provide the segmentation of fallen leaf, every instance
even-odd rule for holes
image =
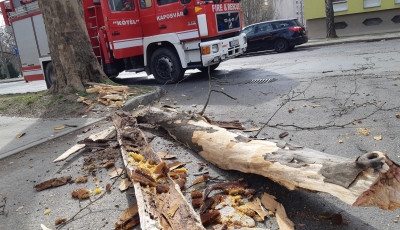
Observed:
[[[94,192],[96,195],[101,193],[102,189],[100,188],[96,189],[95,188]]]
[[[16,138],[20,138],[26,134],[27,133],[21,133],[17,135],[16,134]]]
[[[396,118],[400,118],[400,114],[396,114],[396,116],[395,114]]]
[[[122,168],[118,168],[113,170],[108,174],[110,175],[110,179],[114,178],[122,174],[123,172],[124,174],[124,170]]]
[[[131,218],[136,215],[138,215],[138,208],[137,204],[135,204],[130,207],[126,209],[120,218],[121,221],[125,221]]]
[[[176,158],[176,155],[169,155],[168,153],[164,152],[157,152],[157,155],[162,159],[171,159]]]
[[[52,210],[48,209],[44,211],[45,216],[46,215],[50,213],[51,211]]]
[[[86,98],[81,96],[79,96],[79,99],[78,97],[77,102],[84,102],[82,101],[86,100]]]
[[[60,218],[55,221],[55,225],[58,225],[63,223],[67,221],[67,218]]]
[[[103,168],[109,169],[108,168],[114,167],[115,163],[113,160],[111,160],[107,162],[103,165]]]
[[[263,221],[264,221],[266,215],[267,217],[268,213],[269,212],[267,212],[262,208],[260,199],[258,198],[257,198],[252,202],[246,203],[245,205],[254,211],[260,216]]]
[[[382,136],[374,136],[374,140],[378,140],[376,141],[382,140]]]
[[[357,130],[358,134],[364,135],[365,136],[369,136],[370,134],[370,130],[369,130],[366,128],[358,128]]]
[[[96,187],[99,187],[100,185],[100,181],[96,181]]]
[[[106,190],[107,192],[111,192],[111,184],[107,184],[106,186]]]
[[[122,191],[122,192],[126,190],[130,187],[133,187],[133,185],[131,181],[127,178],[126,178],[122,180],[119,187],[120,191]]]

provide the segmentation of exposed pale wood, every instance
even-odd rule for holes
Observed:
[[[179,186],[167,175],[166,183],[169,188],[169,192],[158,194],[153,187],[143,187],[137,182],[133,181],[139,212],[141,227],[143,229],[180,229],[182,230],[191,229],[195,230],[204,228],[201,223],[200,217],[196,214],[193,208],[188,204],[180,190]],[[128,159],[129,155],[126,146],[130,148],[134,148],[146,159],[150,159],[160,163],[161,159],[152,149],[150,144],[148,144],[142,131],[137,126],[134,117],[123,113],[116,113],[113,118],[114,124],[117,130],[117,138],[121,148],[121,153],[129,178],[132,178],[133,173],[137,166],[128,163]]]
[[[253,140],[241,134],[233,133],[219,127],[211,125],[202,118],[192,114],[188,115],[169,108],[162,109],[152,108],[144,116],[138,117],[139,121],[159,125],[168,131],[170,135],[198,153],[205,159],[223,169],[257,174],[267,177],[291,190],[298,189],[327,193],[337,197],[347,204],[355,206],[376,206],[382,209],[394,210],[400,207],[400,167],[381,152],[374,152],[352,159],[332,155],[279,141],[267,140]]]
[[[85,144],[76,144],[69,149],[53,161],[53,162],[57,162],[62,161],[66,159],[73,154],[77,152],[85,147]],[[115,128],[116,127],[112,126],[98,133],[92,135],[88,138],[94,141],[102,139],[105,139],[114,134]]]
[[[281,230],[294,230],[294,223],[288,218],[285,210],[282,204],[276,201],[274,196],[264,193],[261,198],[261,203],[270,211],[274,213],[275,213],[277,220],[279,226]]]

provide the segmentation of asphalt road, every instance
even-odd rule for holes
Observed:
[[[375,150],[383,152],[396,161],[400,163],[400,120],[394,116],[400,112],[400,103],[398,99],[400,92],[400,62],[398,55],[400,51],[399,40],[336,45],[323,47],[298,48],[292,52],[277,54],[273,52],[265,52],[249,55],[222,63],[212,75],[211,88],[222,91],[237,99],[233,100],[220,93],[213,93],[205,114],[214,119],[227,121],[238,120],[248,128],[261,127],[269,120],[268,126],[263,129],[259,136],[274,139],[279,139],[278,135],[286,130],[290,134],[284,140],[329,153],[355,159],[359,155]],[[258,188],[270,187],[268,192],[275,194],[284,205],[294,221],[300,229],[400,229],[400,225],[394,223],[400,211],[385,211],[375,208],[350,207],[332,196],[323,194],[311,194],[298,191],[290,192],[277,185],[259,177],[251,177],[252,184]],[[163,86],[168,92],[160,101],[183,110],[200,111],[206,101],[209,89],[208,75],[192,70],[185,75],[186,80],[177,84]],[[329,220],[317,218],[339,212],[349,224],[341,226],[333,226]],[[135,78],[117,79],[119,83],[133,84],[137,83],[153,85],[155,80],[139,75]],[[358,128],[367,128],[371,135],[365,136],[358,133]],[[382,136],[382,140],[374,140],[374,136]],[[287,112],[293,108],[292,113]]]
[[[395,117],[395,113],[400,113],[399,90],[400,81],[399,40],[307,48],[299,48],[292,52],[280,54],[269,52],[254,54],[225,62],[212,75],[211,88],[222,91],[238,99],[233,100],[220,93],[213,93],[205,113],[215,120],[240,120],[247,128],[260,127],[268,121],[269,126],[262,130],[259,136],[277,140],[280,133],[286,131],[290,133],[284,140],[329,153],[352,158],[367,152],[376,150],[384,152],[395,161],[400,162],[399,130],[400,120]],[[108,178],[108,171],[98,168],[93,176],[83,169],[84,156],[91,156],[90,152],[79,153],[67,161],[54,164],[53,160],[78,141],[111,125],[109,120],[92,126],[88,134],[77,131],[0,160],[0,207],[5,203],[2,198],[7,197],[4,208],[0,209],[0,229],[40,229],[40,223],[55,230],[54,221],[59,218],[72,216],[89,202],[71,199],[71,190],[81,187],[93,190],[98,187],[104,189],[106,184],[114,182]],[[385,229],[399,229],[400,225],[393,222],[400,215],[400,211],[385,211],[375,208],[352,207],[327,194],[313,194],[301,191],[290,191],[263,177],[221,170],[210,165],[206,170],[213,176],[231,180],[243,177],[260,193],[265,191],[276,196],[284,205],[289,216],[296,225],[296,229]],[[135,202],[132,188],[121,194],[116,183],[111,192],[77,216],[75,220],[62,229],[112,229],[124,209]],[[171,105],[183,110],[200,111],[206,101],[209,88],[208,76],[193,70],[186,74],[187,79],[179,84],[162,86],[169,92],[161,99],[162,103]],[[166,132],[158,129],[146,128],[146,134],[153,137],[151,143],[156,151],[163,151],[177,155],[179,161],[185,162],[190,175],[200,172],[198,162],[205,161],[167,136]],[[40,192],[33,190],[34,185],[47,179],[69,175],[74,178],[87,174],[90,178],[87,184],[72,184]],[[155,85],[153,78],[140,75],[127,74],[116,80],[121,83]],[[347,224],[336,226],[324,217],[340,213]],[[277,229],[276,218],[268,218],[262,227]],[[372,133],[368,136],[357,134],[357,128],[367,128]],[[196,177],[190,176],[186,185],[191,185]],[[377,141],[373,137],[381,135],[383,140]],[[96,185],[94,181],[95,175],[100,184]],[[50,208],[50,214],[43,213]],[[117,167],[122,166],[119,160]],[[3,209],[8,215],[2,214]]]

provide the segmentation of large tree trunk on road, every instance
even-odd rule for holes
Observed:
[[[326,10],[326,22],[327,38],[336,38],[337,36],[335,26],[334,17],[334,13],[333,4],[332,0],[325,0]]]
[[[400,207],[400,167],[380,152],[375,152],[352,159],[327,154],[299,146],[292,145],[281,141],[253,140],[243,135],[233,133],[219,127],[211,125],[201,117],[178,112],[172,109],[161,109],[151,108],[144,116],[138,117],[138,121],[159,125],[168,131],[172,137],[198,153],[206,160],[225,170],[236,170],[246,173],[252,173],[264,176],[292,190],[297,189],[304,189],[310,191],[328,193],[337,197],[349,205],[358,206],[376,206],[382,209],[394,210]]]
[[[83,91],[85,82],[100,82],[108,79],[104,73],[93,52],[86,27],[83,15],[83,11],[82,0],[53,0],[49,1],[45,0],[39,0],[40,7],[44,20],[53,64],[57,79],[55,83],[49,91],[53,93],[69,93],[73,90]]]

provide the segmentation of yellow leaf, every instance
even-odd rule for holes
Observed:
[[[94,193],[97,194],[101,193],[102,190],[99,188],[100,189],[96,189],[95,188]]]
[[[45,213],[46,215],[50,213],[51,211],[52,210],[48,209],[44,211],[44,215]]]
[[[65,126],[58,126],[60,127],[55,127],[54,130],[60,130],[65,128]]]

